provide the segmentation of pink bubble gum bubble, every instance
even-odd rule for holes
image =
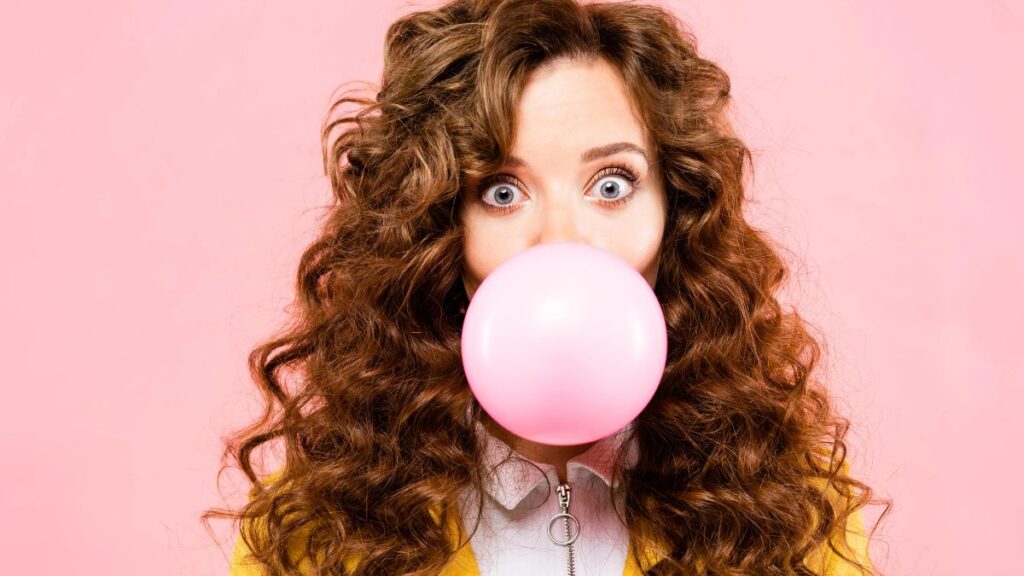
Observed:
[[[482,408],[507,430],[523,438],[550,445],[575,445],[595,441],[616,432],[635,418],[651,400],[664,372],[667,348],[667,331],[660,304],[644,277],[623,260],[609,252],[583,243],[550,243],[532,247],[509,258],[487,276],[476,291],[466,313],[462,335],[462,358],[467,380]]]

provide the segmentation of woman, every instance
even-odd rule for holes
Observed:
[[[325,163],[337,200],[319,238],[302,256],[298,277],[299,304],[294,325],[253,352],[249,362],[268,403],[263,417],[231,442],[227,450],[254,484],[244,509],[206,514],[243,520],[231,574],[575,574],[872,574],[860,508],[875,501],[870,488],[850,475],[844,438],[849,422],[835,413],[825,387],[811,378],[820,350],[798,313],[783,310],[775,295],[788,273],[771,242],[743,219],[744,165],[751,157],[726,120],[730,83],[722,69],[697,54],[695,39],[668,12],[654,7],[619,3],[581,5],[571,0],[462,0],[402,17],[388,29],[382,86],[375,99],[341,97],[332,110],[351,103],[364,107],[354,116],[330,115],[324,129]],[[546,446],[515,437],[483,412],[470,393],[460,361],[460,326],[469,301],[484,278],[507,258],[540,242],[587,242],[620,256],[647,279],[663,307],[670,342],[666,370],[654,398],[636,419],[613,436],[582,446]],[[573,546],[561,546],[546,528],[570,494],[554,488],[569,485],[579,526]],[[273,439],[282,441],[286,463],[266,478],[254,468],[254,451]]]

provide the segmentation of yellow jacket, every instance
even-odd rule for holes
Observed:
[[[856,567],[847,563],[833,553],[826,543],[809,558],[806,563],[815,573],[824,576],[859,576],[860,572]],[[847,530],[854,557],[867,566],[871,566],[867,551],[867,542],[862,518],[859,510],[849,517]],[[470,546],[466,545],[461,548],[440,576],[479,576],[479,570]],[[264,576],[259,567],[250,563],[249,550],[240,536],[236,543],[228,576]],[[627,555],[623,576],[642,576],[641,567],[630,549]],[[309,565],[300,546],[303,538],[295,538],[296,545],[289,549],[289,555],[295,559],[299,559],[300,564],[308,573]],[[462,527],[457,514],[452,514],[447,528],[451,542],[456,543]],[[650,568],[658,557],[657,551],[652,548],[646,548],[643,568]],[[348,568],[354,566],[356,562],[346,562]],[[279,473],[273,473],[267,480],[272,480]]]

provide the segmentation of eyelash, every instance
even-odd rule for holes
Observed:
[[[633,199],[637,192],[639,178],[637,171],[623,164],[611,164],[600,171],[596,176],[596,181],[608,175],[618,175],[630,182],[633,191],[627,195],[615,200],[601,200],[602,203],[614,208],[620,208]],[[505,214],[517,209],[515,205],[501,206],[495,206],[483,201],[483,196],[487,189],[494,184],[501,182],[512,184],[520,188],[525,188],[515,176],[507,174],[497,174],[486,179],[479,184],[476,191],[478,197],[487,209],[493,212]]]

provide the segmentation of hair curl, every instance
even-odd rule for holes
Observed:
[[[297,305],[291,324],[250,353],[249,368],[266,401],[260,419],[228,439],[224,457],[235,460],[252,483],[251,500],[240,510],[213,509],[202,515],[243,520],[241,536],[268,574],[297,574],[302,561],[321,574],[437,575],[455,554],[444,528],[461,489],[481,486],[474,424],[482,415],[465,380],[460,357],[460,328],[468,298],[461,283],[462,231],[456,218],[465,180],[497,171],[511,152],[517,98],[533,69],[556,58],[603,58],[619,69],[654,140],[669,203],[655,290],[668,325],[668,362],[658,391],[634,424],[639,456],[634,468],[625,469],[620,455],[615,471],[626,491],[623,517],[637,558],[643,542],[658,546],[666,557],[647,574],[813,574],[805,561],[823,545],[864,569],[848,551],[846,521],[863,505],[890,501],[874,499],[870,487],[847,474],[845,436],[850,422],[836,414],[826,388],[811,377],[821,351],[805,320],[774,297],[789,272],[768,237],[743,219],[744,167],[751,165],[750,153],[727,122],[731,80],[718,65],[698,55],[696,39],[672,14],[658,7],[623,2],[580,4],[572,0],[460,0],[403,16],[387,29],[383,79],[375,99],[345,94],[334,102],[322,128],[324,159],[335,197],[318,239],[302,254],[297,277]],[[257,448],[281,440],[286,463],[271,484],[253,466]],[[290,556],[288,542],[301,535],[308,557]],[[340,112],[349,103],[360,107],[354,114]],[[440,524],[430,510],[443,509]],[[250,529],[259,518],[263,531]]]

